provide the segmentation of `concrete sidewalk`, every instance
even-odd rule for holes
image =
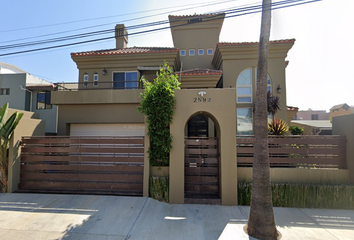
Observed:
[[[105,196],[74,195],[34,194],[0,194],[0,236],[1,240],[34,239],[44,240],[51,239],[99,240],[148,239],[154,240],[165,239],[190,239],[194,240],[205,239],[211,240],[220,239],[252,239],[243,232],[243,227],[247,221],[249,207],[237,206],[191,205],[179,205],[162,203],[148,198]],[[283,239],[354,239],[354,211],[342,210],[316,209],[275,208],[276,222]]]

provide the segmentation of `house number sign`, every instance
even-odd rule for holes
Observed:
[[[194,103],[209,102],[211,102],[211,98],[205,97],[204,95],[208,94],[204,91],[199,91],[201,92],[198,92],[199,97],[194,97],[193,100]]]

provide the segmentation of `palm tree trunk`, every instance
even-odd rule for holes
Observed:
[[[267,87],[268,59],[269,41],[271,21],[271,0],[263,0],[261,34],[259,44],[259,51],[257,71],[257,87],[255,107],[255,127],[254,152],[253,175],[253,179],[251,203],[250,213],[248,223],[248,234],[253,237],[264,240],[267,239],[277,239],[277,232],[274,219],[272,200],[270,175],[268,141],[267,118]]]

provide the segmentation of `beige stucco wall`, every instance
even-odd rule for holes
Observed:
[[[62,105],[66,105],[68,104],[72,105],[79,104],[106,104],[129,103],[140,103],[141,99],[139,96],[145,90],[139,89],[128,89],[124,90],[90,90],[68,91],[60,91],[52,92],[52,104]]]
[[[219,138],[220,164],[220,194],[222,205],[237,205],[237,177],[236,154],[236,122],[235,90],[231,89],[207,89],[205,97],[210,98],[210,102],[194,102],[194,99],[199,97],[198,90],[179,90],[175,93],[177,104],[173,118],[173,122],[170,127],[170,131],[173,137],[172,149],[170,153],[170,191],[169,195],[170,203],[184,203],[184,152],[185,147],[184,142],[185,133],[184,129],[188,121],[193,115],[201,113],[213,119],[216,125]]]
[[[350,183],[354,183],[354,147],[353,149],[354,143],[354,114],[349,114],[351,115],[346,115],[333,117],[332,124],[332,134],[335,135],[339,135],[346,136],[347,140],[347,146],[346,144],[347,152],[346,151],[347,158],[347,167],[350,173]]]
[[[171,30],[174,46],[180,50],[186,50],[186,55],[179,57],[182,65],[182,70],[197,68],[206,68],[213,69],[212,63],[213,55],[207,55],[207,49],[213,49],[214,54],[216,45],[219,41],[219,36],[223,22],[225,14],[220,14],[213,17],[209,16],[199,16],[201,15],[181,17],[176,18],[170,17]],[[200,22],[192,23],[188,23],[188,19],[194,19],[199,17],[201,20]],[[195,50],[195,55],[190,57],[189,52],[190,48],[191,49]],[[204,49],[204,55],[198,55],[198,49]]]
[[[34,114],[33,112],[20,111],[13,109],[9,109],[8,116],[9,118],[15,110],[24,114],[18,125],[15,130],[12,141],[10,144],[9,159],[8,184],[8,192],[13,192],[17,190],[19,182],[20,174],[20,153],[21,153],[20,149],[20,145],[21,137],[26,136],[45,136],[45,123],[43,120],[37,119],[32,118]]]
[[[113,72],[122,71],[122,72],[131,71],[138,71],[136,67],[158,67],[162,66],[165,61],[172,67],[174,71],[178,71],[180,67],[179,54],[177,50],[173,51],[166,50],[166,52],[153,53],[131,54],[108,55],[86,56],[74,56],[72,57],[76,64],[79,71],[78,79],[79,87],[82,87],[83,77],[84,73],[88,73],[89,75],[88,87],[92,87],[93,79],[93,75],[97,72],[99,76],[99,80],[98,87],[102,86],[102,82],[112,82],[113,76]],[[106,70],[106,74],[103,76],[103,70]]]
[[[281,168],[270,168],[271,181],[274,183],[297,183],[312,184],[310,183],[319,184],[349,184],[349,171],[345,169],[336,169],[332,170],[326,169],[315,169]],[[238,168],[237,173],[239,183],[241,181],[252,182],[253,174],[253,168]]]
[[[60,105],[58,111],[58,135],[69,135],[70,131],[70,124],[73,123],[144,123],[144,115],[137,112],[136,108],[139,104],[130,103],[132,104],[80,104],[64,105]]]
[[[330,113],[330,121],[332,122],[334,117],[339,116],[347,115],[351,114],[351,113],[350,109],[340,108],[338,109],[335,110],[337,111],[331,110]]]
[[[238,103],[237,106],[238,108],[245,107],[245,108],[250,107],[254,108],[256,96],[256,74],[257,58],[251,59],[229,59],[223,60],[223,88],[233,88],[236,93],[236,85],[237,79],[240,73],[244,70],[248,68],[252,67],[252,103]],[[282,119],[286,121],[287,119],[286,97],[285,74],[285,58],[275,58],[273,59],[269,59],[268,72],[271,80],[272,86],[272,92],[274,96],[278,96],[280,99],[280,110],[276,113],[276,117]],[[277,91],[278,84],[280,85],[281,91],[280,95]]]

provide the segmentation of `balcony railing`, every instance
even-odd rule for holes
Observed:
[[[142,83],[139,81],[112,81],[104,82],[100,81],[98,82],[82,82],[78,83],[68,82],[58,83],[56,84],[55,91],[68,91],[89,90],[100,90],[111,89],[115,90],[136,89],[142,89],[143,87]]]

